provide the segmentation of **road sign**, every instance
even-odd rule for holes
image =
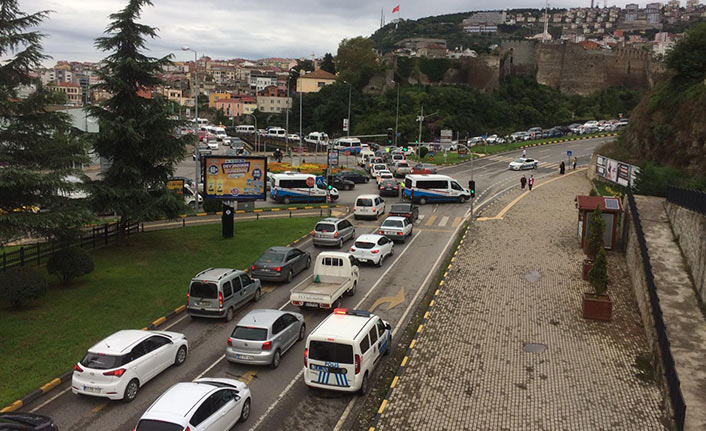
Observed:
[[[345,150],[344,154],[346,155],[344,156],[350,156],[350,150]]]
[[[449,129],[445,129],[440,131],[440,137],[441,135],[440,143],[444,144],[448,144],[452,143],[453,131]]]
[[[311,188],[314,187],[315,183],[315,179],[312,177],[307,177],[306,182],[307,187]]]
[[[572,151],[571,150],[567,150],[567,156],[571,157],[570,156],[572,155]]]
[[[343,119],[343,131],[346,132],[347,132],[349,127],[348,123],[348,119],[346,118],[347,119]]]
[[[328,161],[329,165],[333,165],[338,166],[339,159],[338,156],[339,155],[337,151],[332,151],[328,153]]]

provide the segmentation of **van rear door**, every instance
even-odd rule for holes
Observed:
[[[325,340],[310,340],[308,348],[307,355],[308,366],[306,372],[307,376],[306,380],[315,384],[342,387],[350,387],[354,385],[356,373],[356,366],[353,345],[345,342],[340,342]]]

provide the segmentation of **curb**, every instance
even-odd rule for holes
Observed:
[[[412,339],[393,379],[367,431],[375,431],[382,414],[389,403],[389,399],[393,391],[400,379],[404,374],[405,369],[413,348],[415,347],[417,340],[423,329],[428,319],[431,310],[435,303],[435,299],[439,294],[441,290],[444,286],[449,272],[452,268],[459,250],[467,238],[468,232],[471,225],[466,226],[462,237],[452,256],[450,261],[444,273],[443,277],[434,293],[432,300],[430,301],[418,327]]]
[[[254,209],[252,211],[240,210],[235,210],[234,214],[257,213],[269,212],[290,211],[303,210],[336,208],[342,208],[347,206],[336,204],[332,205],[322,204],[324,205],[314,206],[314,205],[302,207],[273,207]],[[180,219],[187,219],[195,217],[200,217],[218,215],[222,215],[222,211],[215,212],[201,212],[191,215],[182,214],[177,217]],[[166,216],[153,221],[167,220]]]
[[[7,413],[15,411],[32,402],[44,395],[61,384],[70,380],[73,373],[73,368],[50,381],[39,388],[32,391],[18,400],[0,409],[0,413]],[[176,317],[186,310],[186,305],[183,304],[178,307],[170,311],[166,314],[152,321],[148,326],[141,328],[143,330],[153,330]],[[290,247],[309,237],[310,233],[306,233],[285,246]],[[324,205],[315,208],[322,208],[326,209],[333,208],[349,208],[344,205]],[[289,208],[292,209],[312,209],[315,207],[305,207],[303,208]],[[248,273],[250,269],[250,264],[243,271]]]

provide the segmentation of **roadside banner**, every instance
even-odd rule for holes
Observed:
[[[205,198],[237,201],[266,199],[265,182],[267,167],[267,158],[251,156],[232,157],[224,156],[206,156],[204,161],[205,191]]]

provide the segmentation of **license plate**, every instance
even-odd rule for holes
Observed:
[[[236,359],[247,360],[252,360],[253,358],[254,357],[250,355],[246,355],[236,354]]]
[[[102,389],[94,387],[85,386],[83,387],[84,391],[84,392],[95,393],[100,393]]]
[[[197,304],[197,305],[202,306],[209,306],[211,305],[210,302],[206,301],[199,301]]]
[[[305,306],[310,306],[317,307],[320,305],[317,303],[309,302],[305,302]]]
[[[397,233],[398,232],[392,231],[384,231],[385,235],[396,235]]]

